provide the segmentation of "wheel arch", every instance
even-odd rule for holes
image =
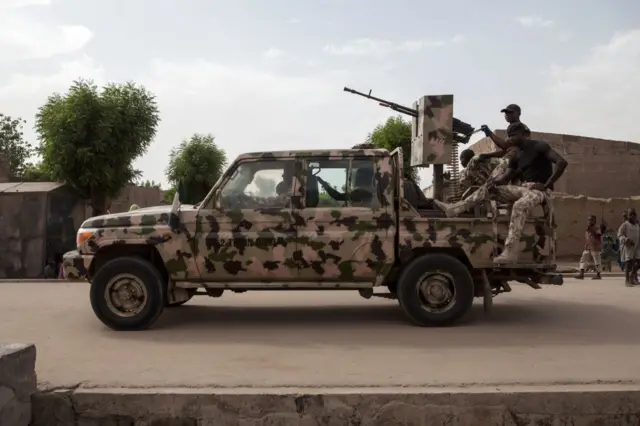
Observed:
[[[124,257],[140,257],[152,263],[159,271],[165,283],[169,281],[169,275],[162,258],[156,247],[150,245],[138,244],[112,244],[101,247],[95,254],[89,270],[89,276],[94,277],[98,270],[108,262],[114,259]]]

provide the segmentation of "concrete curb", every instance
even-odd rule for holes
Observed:
[[[504,386],[489,388],[363,388],[326,389],[310,388],[254,389],[202,389],[186,388],[138,389],[125,388],[107,389],[61,389],[37,393],[32,399],[34,416],[32,426],[57,426],[78,424],[105,425],[119,424],[134,425],[279,425],[283,426],[332,425],[388,426],[393,425],[428,425],[503,426],[566,424],[585,425],[638,425],[640,421],[640,386],[599,386],[534,386],[526,387]]]

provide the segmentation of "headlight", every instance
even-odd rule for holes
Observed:
[[[96,230],[88,229],[84,229],[80,228],[77,233],[76,240],[76,246],[79,247],[85,243],[90,237],[94,235],[95,231]]]

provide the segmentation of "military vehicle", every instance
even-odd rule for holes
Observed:
[[[540,290],[540,284],[562,284],[562,277],[555,273],[555,245],[551,207],[532,215],[523,232],[520,257],[517,265],[495,267],[491,259],[499,253],[508,231],[508,219],[501,206],[494,203],[454,218],[448,218],[407,179],[401,149],[337,149],[287,152],[262,152],[239,155],[201,203],[181,206],[178,193],[173,204],[90,218],[83,223],[77,234],[77,250],[64,254],[63,267],[66,278],[91,281],[90,298],[95,315],[108,327],[118,330],[148,329],[167,307],[180,306],[196,295],[222,296],[224,291],[243,292],[250,290],[356,290],[364,297],[381,296],[396,300],[410,321],[421,326],[444,326],[456,323],[470,310],[475,297],[483,297],[485,310],[490,310],[495,295],[512,290],[508,281],[518,281]],[[435,198],[443,197],[443,165],[457,164],[457,143],[467,143],[475,128],[453,117],[453,95],[423,96],[411,109],[344,88],[413,117],[411,166],[434,167]]]

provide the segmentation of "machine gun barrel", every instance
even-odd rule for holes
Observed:
[[[391,102],[377,97],[371,96],[371,89],[368,94],[366,93],[360,92],[344,86],[344,91],[370,99],[378,102],[380,106],[386,107],[403,114],[418,118],[418,111],[415,109]],[[470,137],[476,130],[469,124],[454,117],[452,125],[453,137],[453,141],[464,144],[467,143]]]
[[[372,96],[371,95],[371,89],[368,94],[363,93],[347,87],[344,87],[344,91],[364,97],[378,102],[381,106],[386,107],[401,113],[414,117],[418,117],[418,112],[413,108],[407,107]]]

